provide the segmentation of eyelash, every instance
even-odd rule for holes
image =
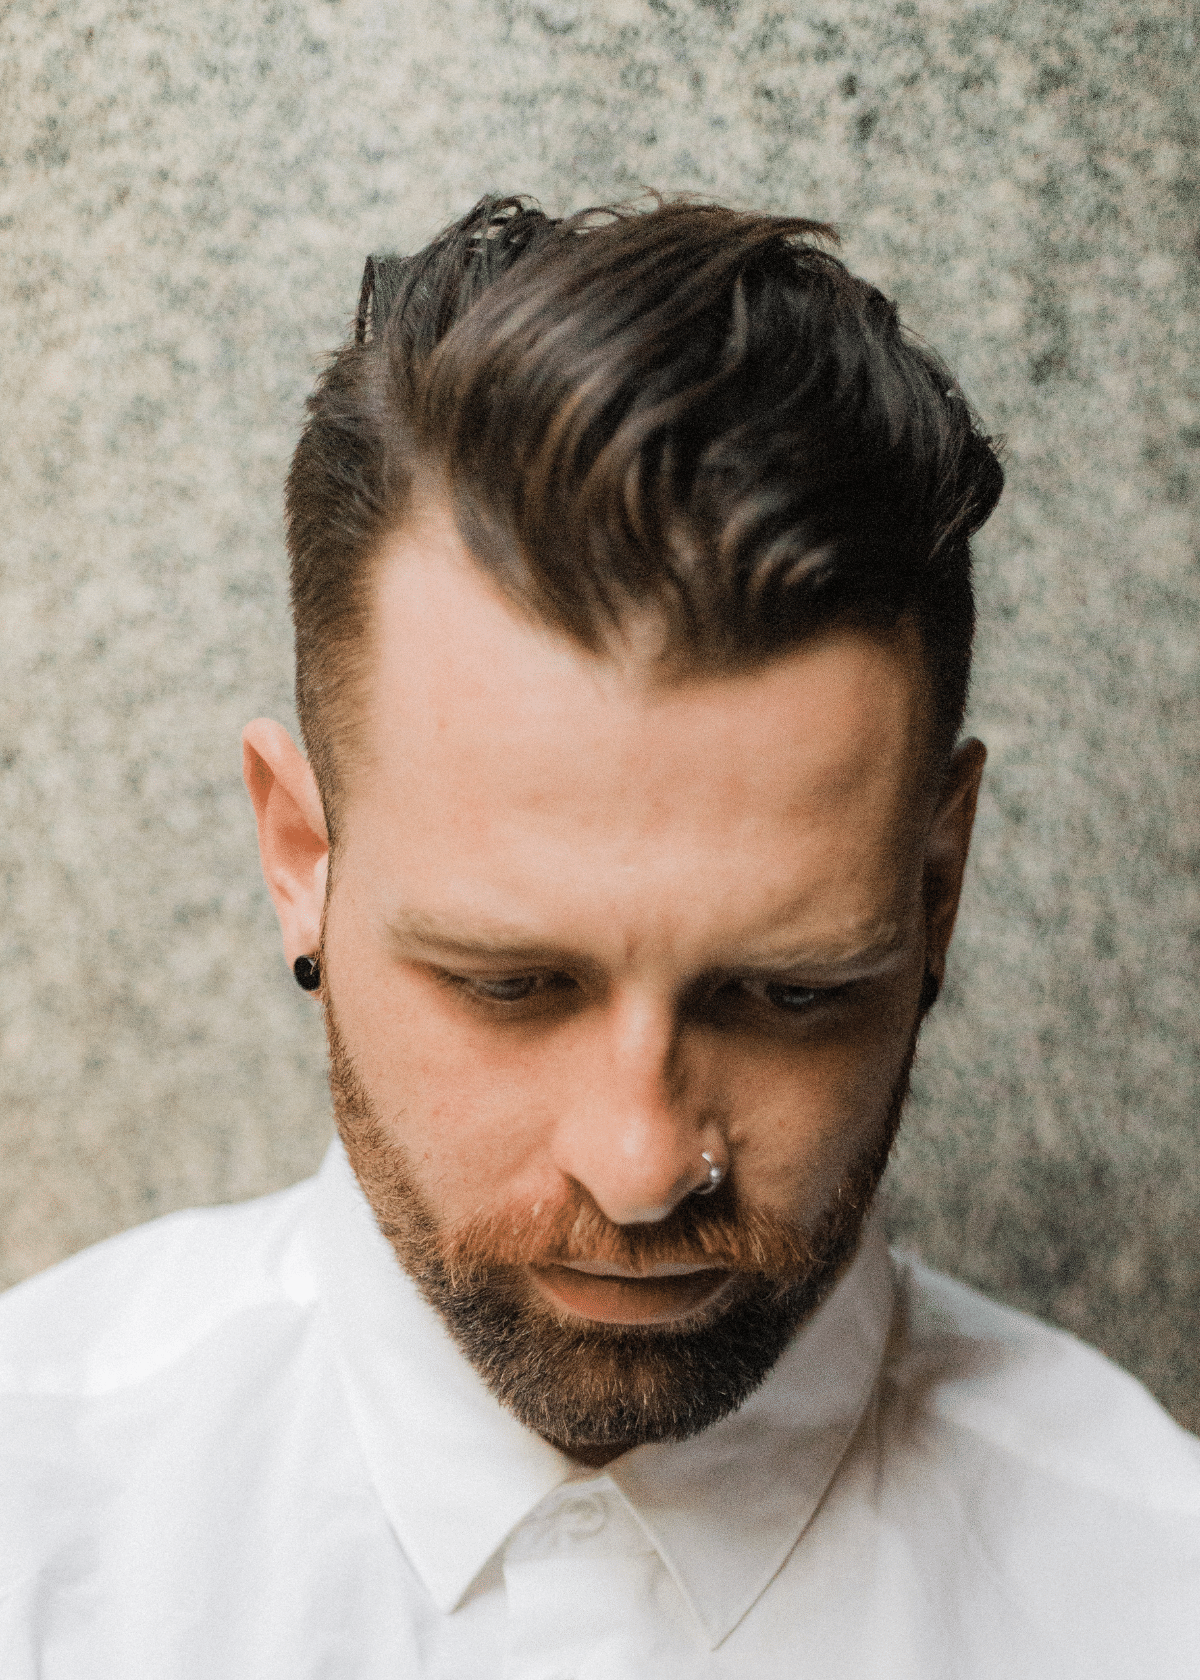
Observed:
[[[551,990],[563,989],[562,981],[572,984],[566,976],[546,975],[523,975],[505,976],[490,980],[476,977],[454,975],[449,978],[458,986],[482,1001],[501,1005],[522,1003]],[[510,996],[503,995],[505,987],[528,988]]]
[[[477,1003],[501,1009],[513,1009],[544,997],[551,992],[572,989],[576,984],[569,976],[561,974],[536,974],[503,976],[492,979],[470,976],[446,974],[446,980]],[[710,1012],[723,994],[736,990],[740,993],[739,1001],[762,1001],[781,1015],[800,1015],[837,995],[844,987],[822,988],[806,987],[780,982],[749,982],[732,980],[713,987],[703,1001]],[[504,996],[506,988],[516,989]]]

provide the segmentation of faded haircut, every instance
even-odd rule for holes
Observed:
[[[334,834],[355,721],[374,557],[406,517],[419,483],[438,485],[475,560],[515,605],[586,648],[603,653],[634,614],[653,613],[662,625],[663,660],[678,673],[735,671],[765,662],[835,623],[884,630],[913,614],[931,677],[936,745],[946,753],[962,728],[974,625],[969,539],[994,509],[1004,482],[996,451],[940,358],[901,327],[894,304],[833,257],[834,229],[817,222],[684,201],[592,210],[554,220],[523,197],[487,197],[415,255],[368,258],[353,341],[336,353],[315,389],[288,479],[287,514],[300,724]]]

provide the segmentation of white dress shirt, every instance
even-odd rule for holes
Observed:
[[[892,1261],[876,1223],[835,1291],[741,1410],[688,1443],[637,1448],[598,1473],[582,1470],[500,1408],[392,1257],[337,1145],[314,1180],[252,1204],[176,1214],[97,1246],[0,1297],[0,1675],[5,1680],[483,1680],[612,1680],[782,1676],[829,1680],[1196,1680],[1200,1673],[1200,1443],[1173,1424],[1135,1381],[1078,1342],[908,1261]]]

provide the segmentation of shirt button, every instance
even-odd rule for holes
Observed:
[[[561,1521],[566,1532],[573,1538],[585,1538],[599,1532],[605,1525],[607,1517],[602,1501],[592,1497],[577,1497],[565,1501],[560,1510]]]

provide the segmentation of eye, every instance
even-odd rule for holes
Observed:
[[[798,1023],[810,1010],[814,1012],[842,991],[843,987],[819,988],[784,980],[770,980],[748,976],[740,978],[726,978],[697,992],[693,1006],[700,1017],[717,1024],[771,1030],[772,1021],[781,1029],[790,1018]]]
[[[545,977],[534,975],[516,975],[491,979],[477,978],[462,978],[459,982],[477,996],[490,1002],[511,1003],[524,1001],[545,988]]]
[[[515,1008],[522,1005],[547,1003],[576,988],[576,982],[568,975],[560,973],[538,973],[496,975],[443,975],[445,981],[473,1002],[484,1007]]]
[[[793,1012],[804,1010],[828,995],[828,992],[809,987],[781,982],[770,982],[762,985],[762,994],[772,1006],[782,1011]]]

